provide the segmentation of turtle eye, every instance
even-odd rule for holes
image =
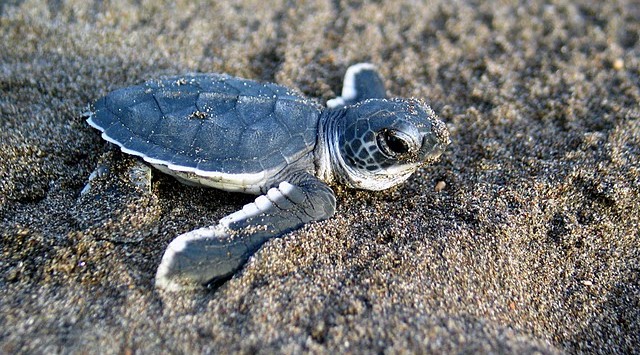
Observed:
[[[410,150],[410,144],[404,139],[399,135],[397,131],[386,129],[379,131],[376,138],[377,144],[382,153],[390,157],[396,157],[408,153]]]

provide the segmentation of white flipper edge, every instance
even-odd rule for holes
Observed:
[[[357,94],[355,82],[355,78],[357,74],[364,70],[376,70],[375,64],[367,63],[359,63],[349,67],[346,72],[344,78],[342,92],[341,96],[335,98],[327,101],[327,107],[333,108],[345,105],[346,101],[352,100],[357,97]]]
[[[169,244],[162,258],[156,274],[155,286],[161,289],[173,291],[197,288],[213,280],[220,280],[233,275],[262,244],[270,239],[297,228],[308,222],[329,218],[335,211],[335,198],[330,188],[318,180],[314,178],[310,180],[304,180],[301,185],[294,185],[286,181],[282,182],[239,210],[221,219],[217,225],[198,229],[180,235]]]

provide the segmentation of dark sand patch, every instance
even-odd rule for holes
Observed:
[[[418,6],[408,3],[310,2],[295,7],[289,2],[246,1],[236,5],[162,4],[155,2],[115,6],[101,1],[46,2],[13,1],[0,5],[0,326],[0,352],[197,352],[258,351],[342,353],[346,351],[507,352],[637,352],[640,341],[640,122],[640,7],[635,1],[534,3],[518,6],[437,1]],[[448,124],[453,142],[442,161],[417,173],[408,183],[387,192],[371,193],[338,189],[339,207],[337,218],[311,225],[266,244],[240,273],[217,290],[171,295],[153,290],[153,274],[167,242],[180,233],[215,222],[251,199],[247,196],[185,186],[155,172],[149,192],[133,186],[124,171],[136,161],[110,147],[80,117],[87,104],[110,90],[161,75],[192,71],[221,72],[287,84],[323,101],[336,95],[345,69],[359,60],[377,63],[393,95],[425,97]],[[98,161],[109,163],[113,174],[97,179],[90,196],[79,194]],[[447,184],[440,193],[433,191],[440,180]]]

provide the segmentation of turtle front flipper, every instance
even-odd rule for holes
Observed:
[[[159,265],[156,276],[156,287],[168,290],[176,290],[192,288],[228,277],[238,270],[257,249],[266,241],[298,228],[308,222],[322,220],[334,215],[336,202],[334,193],[327,185],[309,174],[305,173],[283,182],[267,191],[265,195],[260,196],[252,203],[246,205],[240,210],[224,218],[216,225],[199,229],[180,235],[169,244]]]
[[[342,91],[342,95],[333,99],[327,101],[327,107],[334,108],[351,105],[368,99],[381,98],[386,98],[386,92],[383,81],[374,65],[370,63],[359,63],[349,67],[346,72],[344,78]]]

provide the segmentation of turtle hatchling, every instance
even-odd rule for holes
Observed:
[[[349,68],[345,75],[341,97],[329,100],[326,107],[286,87],[219,74],[193,74],[165,77],[114,91],[96,101],[88,114],[88,123],[102,132],[104,139],[119,146],[123,152],[140,157],[162,172],[172,175],[181,182],[259,195],[254,202],[223,218],[215,225],[194,230],[178,236],[168,246],[159,265],[155,280],[156,287],[169,290],[191,288],[227,278],[234,274],[263,243],[300,227],[306,223],[330,218],[335,212],[336,198],[330,186],[339,184],[356,189],[383,190],[403,182],[420,167],[437,159],[450,142],[447,128],[428,105],[417,99],[387,98],[383,82],[373,64],[361,63]]]

